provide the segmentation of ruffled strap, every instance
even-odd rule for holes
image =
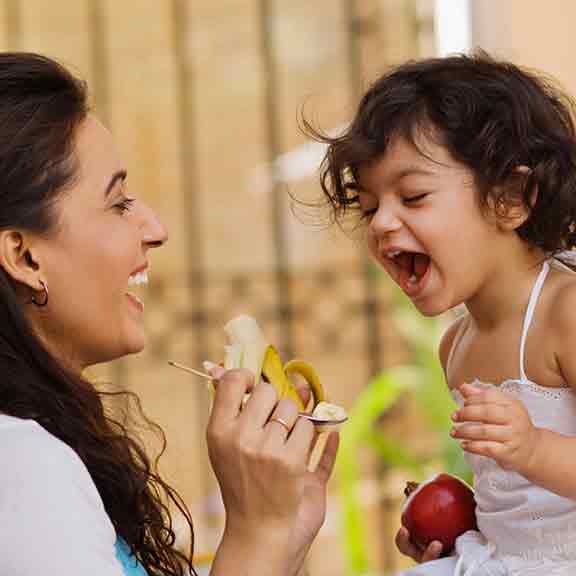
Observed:
[[[554,256],[554,257],[562,262],[571,266],[576,267],[576,249],[571,250],[566,250],[559,253]]]

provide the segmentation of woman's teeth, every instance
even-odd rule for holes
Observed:
[[[134,274],[129,277],[128,284],[129,287],[135,287],[144,286],[148,284],[148,275],[147,271],[141,271]],[[127,292],[126,295],[134,301],[143,309],[144,305],[141,299],[132,292]]]
[[[147,271],[142,271],[137,273],[130,276],[128,281],[128,285],[131,286],[135,286],[143,284],[147,285],[148,283],[148,275]]]

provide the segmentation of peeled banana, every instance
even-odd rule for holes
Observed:
[[[296,403],[300,411],[304,411],[306,408],[294,385],[293,375],[299,375],[305,380],[310,388],[314,407],[325,400],[325,392],[313,367],[303,360],[294,359],[283,364],[278,352],[275,347],[268,342],[255,319],[246,315],[241,315],[228,322],[224,329],[230,343],[225,348],[224,367],[228,369],[237,368],[245,368],[251,370],[255,376],[256,384],[263,379],[275,387],[280,398],[289,398]]]

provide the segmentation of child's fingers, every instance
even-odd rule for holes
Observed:
[[[398,549],[403,555],[408,556],[415,560],[415,561],[419,561],[422,556],[422,552],[411,542],[408,530],[402,526],[398,531],[396,535],[395,542]]]
[[[493,459],[497,459],[503,453],[503,447],[501,443],[486,441],[474,441],[464,440],[459,443],[465,452],[486,456]]]
[[[511,418],[509,410],[502,406],[497,404],[473,404],[466,405],[456,411],[452,415],[452,421],[457,422],[469,421],[478,422],[482,422],[499,425],[504,425],[509,423]]]
[[[442,543],[438,541],[431,542],[424,552],[416,546],[410,539],[409,531],[403,526],[401,526],[396,535],[395,540],[396,545],[399,551],[403,554],[410,557],[418,562],[425,562],[436,559],[442,554]]]
[[[483,424],[475,424],[465,423],[457,426],[453,427],[450,433],[453,438],[474,441],[486,441],[502,443],[511,440],[511,432],[508,426],[495,426]]]
[[[466,398],[482,393],[484,390],[475,385],[466,382],[457,387],[458,391]]]
[[[509,395],[499,390],[493,389],[481,389],[473,385],[465,383],[458,388],[464,398],[466,405],[477,404],[487,404],[491,403],[504,406],[507,406],[515,400]]]
[[[442,543],[438,541],[432,541],[422,555],[420,560],[422,563],[430,561],[439,558],[442,552]]]

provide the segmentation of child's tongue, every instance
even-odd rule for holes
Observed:
[[[410,252],[404,252],[396,258],[399,265],[399,283],[403,290],[409,295],[415,293],[421,288],[420,284],[428,268],[430,259],[427,255],[420,253]]]

